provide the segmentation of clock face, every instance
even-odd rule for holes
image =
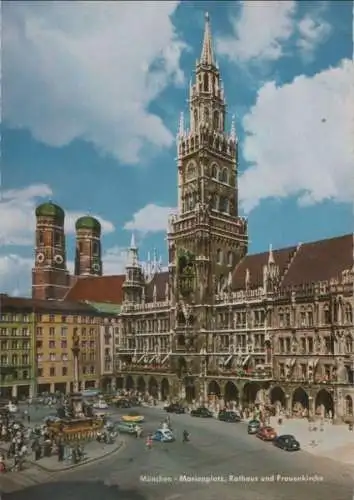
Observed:
[[[55,263],[60,264],[64,263],[63,262],[63,258],[62,256],[58,254],[59,255],[55,255],[54,259]]]
[[[93,266],[92,265],[94,271],[98,272],[100,269],[100,265],[98,263],[94,263]]]
[[[43,263],[45,259],[45,257],[43,253],[38,253],[36,259],[37,263]]]

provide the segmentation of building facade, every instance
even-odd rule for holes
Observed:
[[[248,254],[248,221],[238,214],[238,142],[234,121],[227,132],[225,96],[220,72],[214,59],[210,23],[207,18],[201,54],[195,69],[195,81],[190,85],[188,126],[182,115],[177,140],[178,212],[170,218],[167,237],[169,261],[167,270],[162,272],[156,264],[148,272],[141,266],[134,237],[131,242],[125,275],[79,277],[71,282],[65,296],[67,300],[103,302],[122,305],[116,327],[103,330],[114,334],[114,340],[107,340],[107,353],[115,351],[115,386],[146,391],[162,399],[173,397],[204,401],[210,393],[243,404],[265,403],[286,409],[293,414],[329,414],[342,421],[353,416],[354,388],[354,330],[353,317],[354,263],[352,234],[277,250],[254,255]],[[101,341],[101,353],[105,352],[105,341]]]
[[[27,303],[23,308],[21,299],[14,298],[10,302],[6,296],[0,295],[0,397],[5,398],[27,397],[34,393],[36,385],[35,378],[34,362],[35,340],[35,327],[34,314],[32,309]]]
[[[10,297],[6,295],[0,295],[0,356],[1,396],[5,397],[24,398],[47,392],[53,393],[57,391],[67,393],[73,391],[74,365],[72,350],[74,337],[78,337],[80,342],[79,363],[79,374],[80,390],[91,388],[99,388],[101,377],[101,349],[106,349],[103,332],[106,324],[110,323],[118,315],[107,307],[103,309],[92,304],[57,300],[41,300]],[[113,361],[114,349],[113,344],[103,366],[106,375],[113,375]],[[108,356],[112,364],[108,367]],[[114,335],[110,333],[113,343]]]

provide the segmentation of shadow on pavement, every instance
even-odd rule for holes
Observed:
[[[134,490],[126,490],[122,489],[117,485],[105,485],[102,481],[92,482],[75,481],[71,482],[67,481],[61,482],[53,482],[32,486],[15,492],[2,495],[2,500],[104,500],[147,500],[146,496]]]

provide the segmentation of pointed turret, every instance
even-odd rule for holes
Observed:
[[[272,246],[272,244],[270,244],[269,247],[268,261],[268,265],[274,265],[275,263],[273,251]]]
[[[133,232],[132,234],[130,246],[128,252],[128,256],[127,263],[125,268],[125,272],[126,276],[125,281],[123,285],[124,293],[124,301],[130,303],[140,303],[142,298],[142,292],[144,284],[144,279],[142,267],[140,266],[139,261],[138,248],[135,241],[135,236]]]
[[[205,25],[203,43],[201,56],[200,60],[200,64],[212,66],[215,66],[213,50],[212,38],[210,22],[210,18],[208,12],[205,15]]]

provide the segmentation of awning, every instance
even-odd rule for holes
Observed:
[[[243,362],[242,361],[242,366],[245,366],[249,360],[250,359],[250,355],[247,355]]]
[[[226,360],[225,362],[224,360],[224,365],[227,365],[230,361],[232,359],[233,355],[230,355]]]
[[[164,364],[170,356],[172,352],[171,350],[163,359],[162,362],[162,364]]]

